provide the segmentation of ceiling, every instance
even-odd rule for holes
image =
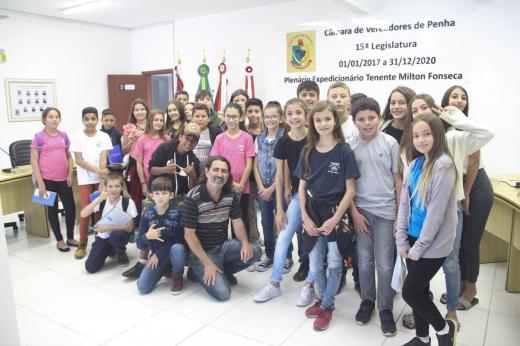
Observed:
[[[62,14],[59,10],[74,6],[78,4],[93,1],[91,0],[0,0],[0,15],[9,15],[9,13],[29,14],[100,24],[130,29],[186,18],[239,10],[285,2],[292,2],[297,0],[166,0],[113,0],[112,4],[104,7],[69,15]]]

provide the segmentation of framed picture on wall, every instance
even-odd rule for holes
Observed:
[[[40,121],[43,109],[47,107],[56,107],[56,97],[55,80],[31,79],[5,79],[5,86],[7,101],[7,113],[9,122]]]

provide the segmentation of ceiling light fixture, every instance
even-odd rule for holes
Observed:
[[[95,1],[90,1],[67,8],[59,10],[65,15],[69,15],[90,10],[95,9],[109,5],[113,3],[113,0],[93,0]]]

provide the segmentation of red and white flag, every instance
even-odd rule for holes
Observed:
[[[218,67],[219,75],[219,82],[217,91],[215,97],[214,108],[217,113],[221,114],[225,106],[228,101],[228,86],[227,71],[227,67],[223,61]]]
[[[176,92],[182,91],[184,88],[184,84],[180,75],[180,68],[177,64],[174,69],[175,69],[175,76],[176,84],[175,82],[176,88]]]
[[[253,75],[253,69],[249,64],[245,69],[246,74],[245,75],[245,85],[244,89],[249,96],[249,97],[254,98],[255,96],[254,78]]]

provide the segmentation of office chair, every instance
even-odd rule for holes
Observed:
[[[14,142],[9,145],[9,151],[11,162],[12,169],[18,166],[30,165],[31,147],[32,140],[20,140]],[[16,222],[12,222],[6,223],[4,225],[5,228],[9,227],[13,228],[14,232],[18,232],[18,226]],[[24,222],[24,214],[22,213],[18,215],[19,222]],[[57,211],[63,216],[64,212],[63,208]]]
[[[31,140],[19,140],[21,141],[16,141],[10,144],[9,148],[9,152],[12,169],[18,166],[26,165],[30,164],[30,150]],[[15,234],[18,230],[18,226],[17,222],[9,222],[4,224],[4,228],[12,227]],[[22,213],[17,215],[20,222],[24,222],[24,214]]]

